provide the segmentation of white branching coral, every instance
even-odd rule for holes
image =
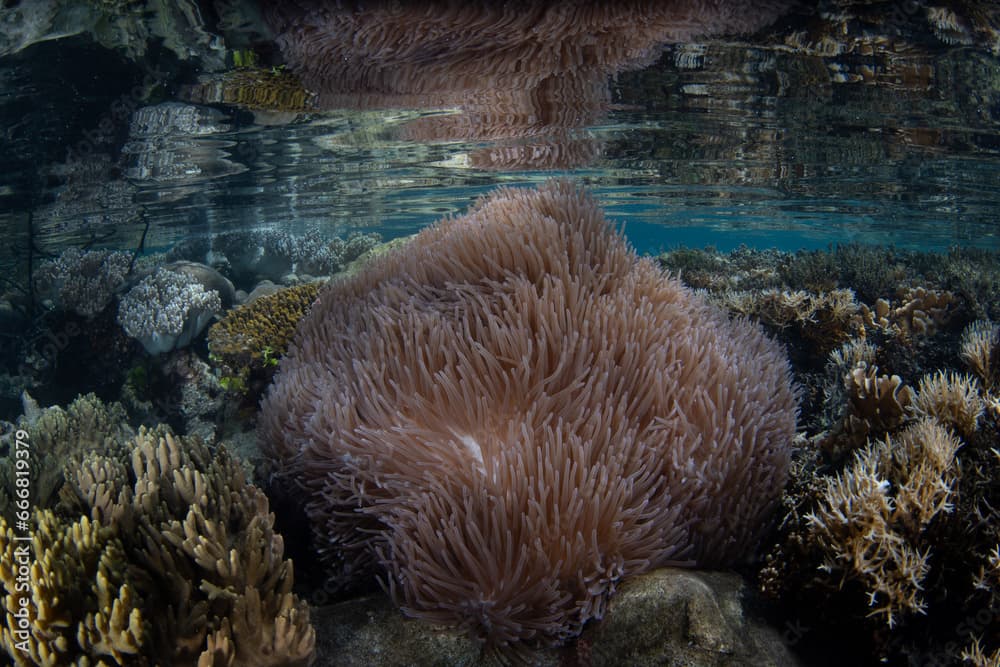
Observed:
[[[811,540],[824,554],[822,569],[829,573],[860,582],[867,592],[870,615],[883,618],[891,628],[906,614],[924,612],[925,603],[921,595],[924,579],[929,569],[930,548],[923,545],[922,533],[938,513],[951,512],[953,490],[960,470],[955,456],[961,442],[934,420],[922,419],[905,428],[897,437],[874,442],[856,454],[850,466],[836,477],[826,478],[820,501],[814,511],[806,515]]]
[[[111,303],[116,293],[124,284],[130,268],[132,257],[130,253],[119,251],[82,251],[73,247],[62,252],[58,258],[42,263],[35,277],[35,287],[41,295],[54,298],[62,309],[90,318],[98,314]]]
[[[119,306],[118,320],[128,335],[139,340],[150,354],[157,354],[186,346],[204,329],[214,315],[222,307],[220,295],[216,290],[206,290],[204,286],[187,276],[167,269],[159,269],[135,286],[123,297]]]

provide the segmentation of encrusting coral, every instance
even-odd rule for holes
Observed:
[[[198,440],[177,438],[161,427],[155,430],[141,429],[126,452],[111,456],[97,449],[72,460],[65,468],[66,483],[54,508],[36,508],[32,522],[33,564],[21,569],[14,530],[0,517],[0,599],[8,617],[1,644],[17,665],[247,665],[252,667],[308,665],[315,643],[307,606],[292,593],[292,562],[283,558],[283,539],[273,531],[274,518],[263,493],[246,481],[241,467],[221,448],[213,452]]]
[[[673,561],[708,566],[729,564],[749,555],[764,529],[786,476],[797,410],[786,357],[755,325],[731,319],[631,250],[588,195],[558,180],[534,190],[500,189],[463,217],[446,219],[420,233],[404,249],[379,256],[352,277],[334,279],[302,322],[262,408],[263,445],[279,481],[300,487],[320,552],[343,585],[380,569],[403,610],[412,616],[466,627],[495,649],[516,651],[529,645],[559,643],[578,634],[588,619],[599,618],[621,579]]]
[[[244,386],[251,375],[266,374],[276,366],[278,360],[285,352],[299,322],[308,311],[324,283],[315,282],[283,289],[273,294],[262,296],[251,303],[228,311],[222,319],[211,327],[208,334],[209,351],[223,367],[223,377],[239,378]]]

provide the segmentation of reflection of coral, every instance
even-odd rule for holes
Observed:
[[[898,437],[877,442],[857,454],[850,467],[834,478],[826,478],[820,503],[807,517],[813,542],[825,555],[822,570],[858,581],[867,589],[869,615],[883,617],[891,628],[909,613],[924,613],[925,605],[921,595],[924,579],[929,569],[929,551],[921,539],[925,528],[938,513],[951,511],[951,497],[958,470],[954,456],[961,443],[933,420],[922,420],[904,430]]]
[[[234,70],[202,80],[197,84],[187,87],[181,91],[182,99],[201,104],[225,103],[232,104],[254,110],[301,112],[314,109],[314,95],[303,87],[296,77],[287,71],[275,71],[267,69],[244,69]]]
[[[412,136],[457,139],[493,139],[548,135],[551,142],[560,141],[559,131],[585,127],[600,119],[608,108],[607,78],[618,72],[653,60],[664,43],[729,32],[750,32],[769,24],[791,4],[779,0],[769,3],[639,2],[623,4],[595,2],[531,3],[456,2],[448,0],[411,5],[375,0],[344,8],[307,0],[295,3],[272,3],[269,16],[288,64],[310,90],[317,91],[320,108],[366,106],[456,108],[457,115],[428,117],[403,130]],[[516,166],[544,167],[537,161]]]
[[[588,619],[600,617],[619,580],[671,559],[721,565],[742,558],[754,546],[785,477],[795,418],[795,403],[782,353],[751,324],[732,320],[634,254],[606,222],[593,200],[565,183],[551,183],[537,190],[501,190],[461,218],[446,219],[421,233],[402,250],[378,258],[352,278],[331,284],[304,320],[262,410],[265,445],[282,478],[302,484],[320,548],[343,582],[379,561],[408,614],[463,626],[503,649],[526,642],[557,643],[578,633]]]

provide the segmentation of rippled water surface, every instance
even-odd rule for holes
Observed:
[[[321,106],[303,111],[264,110],[211,97],[231,68],[232,52],[207,51],[224,64],[207,57],[178,63],[147,50],[140,58],[120,48],[105,48],[83,35],[47,40],[9,51],[0,61],[0,86],[6,143],[0,187],[5,263],[24,263],[30,225],[35,252],[49,255],[68,245],[136,247],[145,231],[145,249],[163,249],[188,236],[259,227],[338,234],[357,229],[380,231],[386,239],[412,233],[443,215],[458,213],[494,186],[530,184],[554,176],[569,176],[587,184],[641,252],[681,246],[812,248],[853,241],[932,249],[956,245],[998,248],[996,212],[1000,209],[1000,63],[987,44],[948,44],[931,39],[846,41],[832,56],[811,48],[789,48],[791,28],[751,40],[711,39],[694,43],[659,45],[640,63],[624,63],[594,72],[573,90],[542,91],[528,111],[504,99],[466,104],[451,97],[320,95]],[[289,70],[272,66],[275,78]]]

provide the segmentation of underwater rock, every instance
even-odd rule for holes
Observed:
[[[719,667],[733,665],[768,665],[779,667],[799,665],[778,631],[755,619],[747,608],[745,583],[735,574],[666,568],[639,575],[625,584],[609,605],[605,620],[588,627],[574,646],[537,651],[523,656],[526,664],[553,667],[569,664],[615,667],[625,664],[633,666]],[[457,630],[405,619],[385,596],[374,595],[329,606],[313,608],[312,618],[317,630],[317,663],[331,667],[395,667],[399,665],[501,665],[483,654],[481,645]]]

